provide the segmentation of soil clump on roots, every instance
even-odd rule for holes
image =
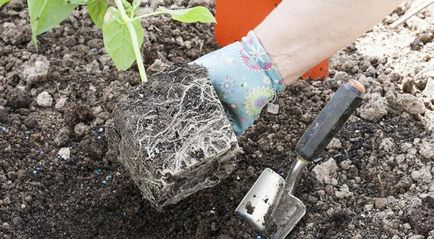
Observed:
[[[128,170],[145,197],[157,208],[178,202],[191,194],[217,184],[231,173],[234,167],[235,155],[240,151],[237,143],[237,139],[227,118],[217,95],[208,77],[206,69],[197,65],[181,64],[175,64],[152,76],[150,81],[132,92],[126,99],[121,101],[115,109],[112,115],[113,119],[109,133],[109,143],[111,151],[116,151],[121,162]]]

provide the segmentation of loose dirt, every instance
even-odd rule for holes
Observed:
[[[77,11],[59,27],[40,37],[40,49],[37,53],[31,43],[31,35],[25,1],[17,0],[0,9],[0,238],[216,238],[220,239],[262,238],[232,212],[265,167],[269,167],[284,176],[295,156],[293,152],[296,142],[339,85],[350,79],[358,79],[368,88],[364,105],[345,125],[330,148],[323,153],[317,164],[327,160],[327,175],[318,175],[311,171],[315,164],[307,171],[296,194],[306,205],[308,212],[288,238],[425,238],[434,236],[433,132],[434,112],[431,84],[434,77],[429,74],[434,62],[433,41],[434,23],[427,12],[419,14],[413,21],[393,31],[386,26],[405,11],[403,6],[356,44],[348,46],[333,57],[330,78],[323,82],[300,81],[281,94],[276,102],[281,107],[278,115],[263,112],[259,121],[238,141],[244,152],[237,157],[237,167],[231,175],[216,186],[199,192],[159,213],[144,199],[128,173],[118,161],[107,154],[106,123],[110,118],[115,104],[140,84],[137,69],[121,72],[117,72],[103,49],[101,32],[94,27],[83,9]],[[145,22],[146,36],[143,53],[149,73],[159,72],[166,63],[187,63],[216,48],[212,25],[175,23],[165,18],[156,17]],[[412,41],[387,42],[388,49],[393,53],[372,55],[370,50],[390,37],[378,39],[377,35],[398,34],[404,31]],[[176,1],[177,6],[208,3],[203,1]],[[165,1],[167,7],[173,2]],[[39,102],[37,96],[43,93]]]

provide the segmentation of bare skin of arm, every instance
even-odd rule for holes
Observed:
[[[254,31],[284,79],[287,85],[291,84],[304,72],[318,63],[334,54],[336,51],[346,46],[358,38],[380,21],[396,8],[404,0],[312,0],[308,1],[302,0],[283,0],[281,3]]]

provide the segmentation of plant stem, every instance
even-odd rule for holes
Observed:
[[[125,9],[123,5],[122,0],[115,0],[116,5],[121,15],[122,19],[127,26],[129,32],[137,64],[142,82],[143,83],[147,82],[147,77],[143,62],[142,56],[140,51],[140,47],[137,40],[137,34],[133,24],[133,20],[127,15]]]
[[[141,15],[134,18],[132,19],[135,20],[136,20],[152,16],[157,15],[164,14],[164,12],[160,11],[157,10],[157,11]]]

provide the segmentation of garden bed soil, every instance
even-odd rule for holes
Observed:
[[[298,139],[340,84],[350,79],[358,79],[368,88],[364,105],[347,123],[315,164],[307,171],[296,194],[308,206],[306,215],[288,238],[426,238],[434,236],[434,202],[433,103],[430,86],[433,80],[428,71],[434,64],[433,21],[426,12],[395,30],[379,25],[362,39],[333,56],[330,77],[323,82],[299,81],[281,94],[276,102],[281,107],[278,114],[263,113],[256,125],[238,140],[243,152],[236,157],[237,166],[231,175],[216,186],[196,193],[175,205],[168,206],[164,212],[157,212],[144,198],[128,172],[117,159],[107,154],[106,125],[117,102],[138,86],[140,80],[136,68],[123,72],[117,72],[104,51],[100,31],[94,27],[83,9],[77,11],[59,27],[40,37],[40,48],[37,53],[31,43],[31,32],[24,0],[16,0],[0,10],[0,140],[0,238],[216,238],[221,239],[256,238],[260,236],[234,214],[234,209],[266,166],[285,176],[294,156],[293,150]],[[214,42],[212,25],[196,24],[186,25],[158,17],[147,20],[144,24],[146,37],[143,50],[146,65],[150,74],[160,71],[166,63],[186,63],[217,48]],[[404,13],[407,8],[402,6],[383,22],[385,26]],[[207,4],[207,1],[178,1],[178,7],[193,4]],[[382,44],[384,52],[371,51]]]

